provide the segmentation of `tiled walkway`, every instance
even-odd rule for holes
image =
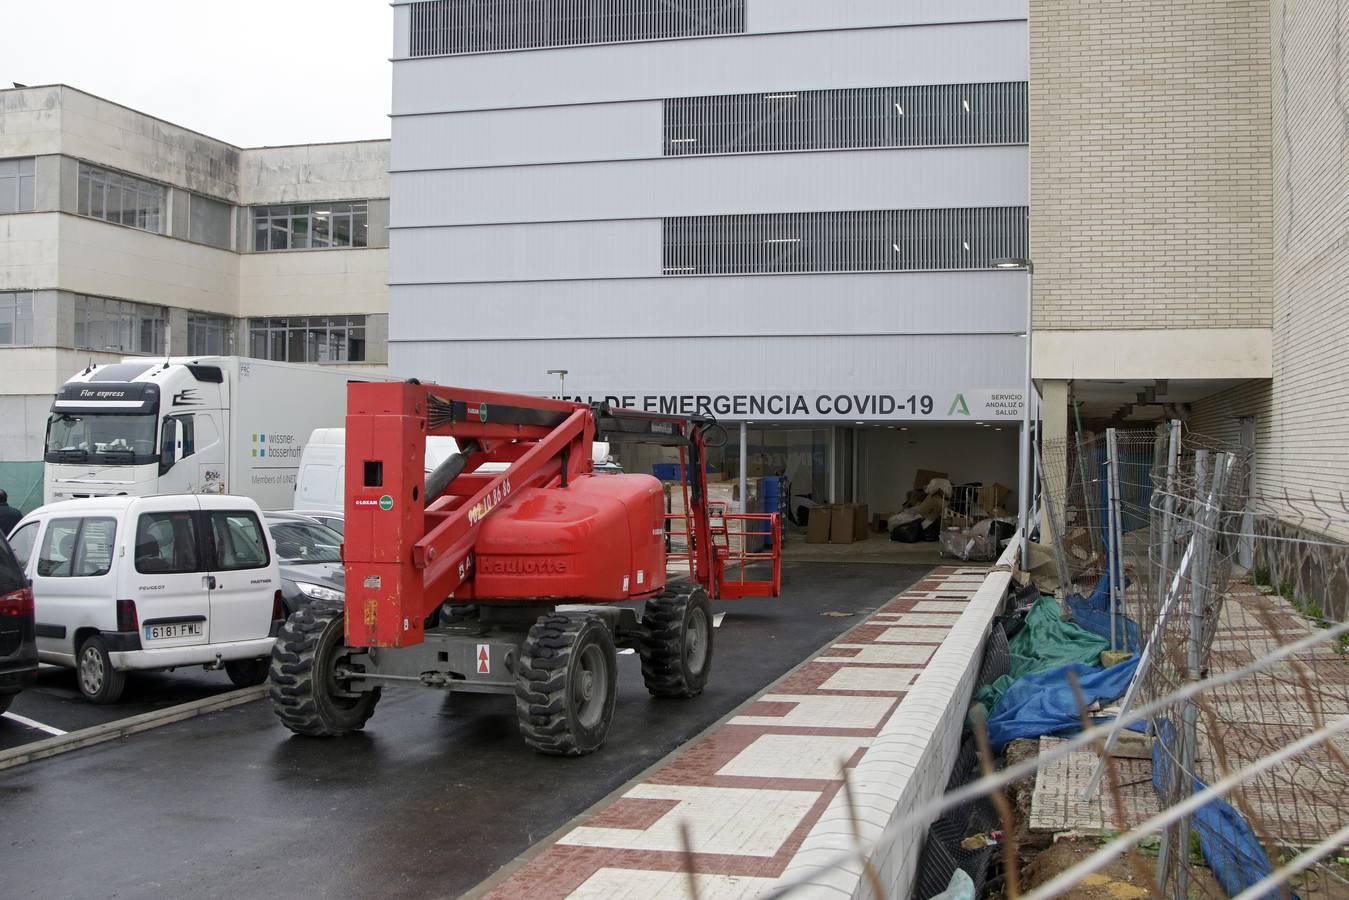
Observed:
[[[946,566],[935,569],[799,669],[788,674],[716,729],[591,816],[494,888],[489,898],[661,898],[686,896],[688,880],[681,824],[686,824],[701,898],[750,898],[770,887],[842,785],[842,769],[857,764],[983,580],[985,569]]]

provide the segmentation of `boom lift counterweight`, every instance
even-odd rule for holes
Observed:
[[[404,681],[461,691],[514,694],[523,738],[541,752],[577,755],[599,748],[607,735],[615,703],[616,646],[640,652],[645,686],[655,696],[691,697],[701,693],[710,671],[713,642],[711,599],[780,594],[779,524],[775,514],[722,516],[762,525],[771,548],[752,555],[716,543],[706,488],[704,431],[713,424],[704,417],[674,417],[525,396],[410,383],[350,385],[348,394],[345,537],[346,605],[317,604],[295,612],[278,637],[271,667],[273,708],[286,726],[299,734],[333,736],[360,729],[372,713],[383,684]],[[590,447],[597,437],[614,443],[647,442],[679,448],[685,474],[685,528],[691,577],[685,582],[667,583],[667,530],[663,489],[650,475],[595,475]],[[427,435],[453,435],[461,450],[426,477],[423,462]],[[767,570],[767,578],[746,578],[750,562]],[[624,601],[645,601],[641,616],[630,606]],[[740,579],[727,576],[739,562]]]

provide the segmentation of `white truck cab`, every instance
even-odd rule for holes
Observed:
[[[205,356],[162,359],[132,357],[113,364],[87,367],[67,380],[53,401],[45,437],[44,502],[113,495],[230,494],[252,497],[265,509],[291,508],[303,441],[316,426],[344,422],[348,381],[394,380],[383,373],[232,357]]]
[[[275,633],[281,623],[281,583],[276,555],[256,502],[244,497],[216,495],[173,495],[148,497],[116,496],[81,499],[46,505],[24,517],[11,534],[10,543],[33,585],[38,656],[42,662],[77,669],[80,689],[94,703],[115,703],[124,688],[125,672],[202,665],[208,669],[223,668],[240,687],[264,681]]]

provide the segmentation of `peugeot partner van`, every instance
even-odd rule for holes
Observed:
[[[94,703],[113,703],[122,695],[126,671],[164,669],[193,665],[225,669],[232,682],[243,687],[264,681],[274,637],[281,624],[281,583],[275,551],[256,502],[242,496],[184,494],[146,497],[116,496],[77,499],[44,506],[26,516],[10,535],[13,546],[26,549],[26,572],[33,586],[37,651],[40,661],[76,669],[81,692]]]

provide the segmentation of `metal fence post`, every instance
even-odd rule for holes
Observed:
[[[1116,429],[1110,428],[1106,431],[1107,447],[1107,565],[1109,580],[1110,632],[1110,650],[1118,650],[1120,646],[1118,635],[1118,618],[1123,589],[1121,565],[1122,561],[1122,549],[1119,545],[1120,533],[1118,484],[1117,477],[1118,461]]]
[[[1073,589],[1066,556],[1065,531],[1060,531],[1052,499],[1045,496],[1046,492],[1042,490],[1040,496],[1040,507],[1045,513],[1053,540],[1052,544],[1057,574],[1065,602]],[[1036,472],[1043,486],[1045,480],[1043,470],[1043,459],[1039,448],[1035,446],[1033,455]]]
[[[1198,545],[1200,553],[1194,572],[1190,601],[1186,656],[1186,678],[1195,683],[1202,679],[1202,645],[1205,628],[1205,617],[1212,585],[1217,537],[1216,531],[1220,517],[1226,479],[1232,459],[1232,454],[1222,453],[1214,457],[1210,492],[1195,522],[1196,529],[1200,531]],[[1187,796],[1193,792],[1197,751],[1198,706],[1193,700],[1187,700],[1183,709],[1180,739],[1180,760],[1177,767],[1181,781],[1179,796]],[[1188,860],[1190,821],[1188,816],[1178,822],[1178,859],[1181,863],[1177,870],[1177,897],[1188,897],[1188,871],[1185,864]],[[1197,482],[1201,459],[1197,453],[1196,466]]]
[[[1157,574],[1157,597],[1163,597],[1166,581],[1169,576],[1174,508],[1174,498],[1181,437],[1181,422],[1173,419],[1169,424],[1169,443],[1166,473],[1165,492],[1162,502],[1161,521],[1161,544],[1159,566]]]

